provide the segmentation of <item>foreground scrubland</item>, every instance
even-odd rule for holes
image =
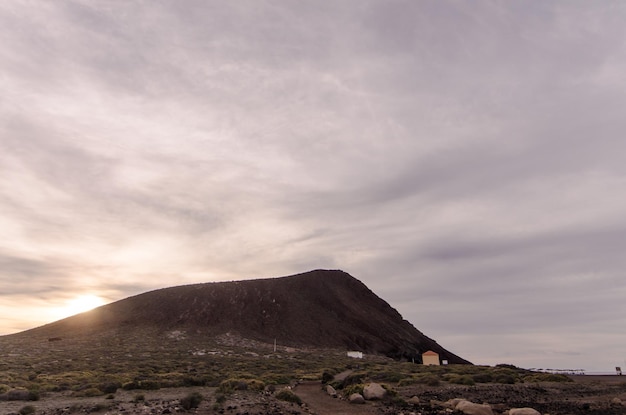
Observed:
[[[513,408],[531,407],[543,414],[626,414],[626,383],[617,378],[609,382],[578,382],[567,376],[533,372],[507,365],[491,367],[466,365],[427,366],[375,356],[358,359],[347,358],[344,351],[316,349],[296,349],[257,343],[230,334],[211,339],[195,338],[181,331],[158,334],[142,332],[121,336],[113,333],[95,338],[49,340],[15,336],[0,338],[0,414],[141,413],[165,414],[179,412],[249,414],[278,413],[287,414],[314,413],[323,415],[331,405],[340,406],[342,413],[417,414],[437,414],[462,413],[450,400],[461,398],[474,403],[488,403],[493,414],[505,413]],[[360,404],[348,404],[349,396],[363,393],[364,388],[375,382],[385,389],[385,397]],[[336,393],[335,398],[326,392],[329,385]]]

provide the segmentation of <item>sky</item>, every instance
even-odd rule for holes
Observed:
[[[453,352],[477,364],[606,371],[626,365],[626,162],[626,3],[618,1],[516,1],[364,0],[218,0],[86,0],[45,2],[12,0],[0,5],[0,334],[14,333],[54,321],[79,310],[77,304],[99,305],[158,288],[194,283],[285,276],[320,268],[343,270],[358,278],[420,330]]]

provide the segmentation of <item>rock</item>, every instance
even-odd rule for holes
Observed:
[[[335,389],[331,385],[327,385],[326,388],[326,392],[332,397],[337,397],[337,393]]]
[[[509,415],[541,415],[541,413],[534,409],[532,408],[527,407],[523,408],[511,408],[509,411]]]
[[[611,400],[611,402],[612,404],[617,405],[622,405],[623,403],[623,401],[619,398],[616,397]]]
[[[370,383],[364,387],[363,391],[363,395],[366,400],[380,400],[384,398],[387,392],[380,384],[376,383]]]
[[[440,406],[442,406],[445,408],[451,409],[455,409],[459,402],[468,400],[461,398],[453,398],[455,399],[451,399],[445,402],[440,404]]]
[[[416,396],[413,396],[407,400],[407,403],[411,405],[418,405],[420,403],[420,399]]]
[[[489,404],[478,404],[465,400],[461,400],[454,409],[458,411],[462,412],[467,415],[493,415],[493,412]]]
[[[364,398],[361,394],[357,393],[352,393],[349,398],[349,402],[352,404],[363,404],[365,403],[365,399]]]

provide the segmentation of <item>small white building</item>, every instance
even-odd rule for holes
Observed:
[[[422,361],[424,365],[440,365],[439,354],[433,351],[430,350],[425,352],[422,355]]]
[[[363,353],[359,351],[348,351],[347,354],[347,356],[353,358],[362,359],[363,357]]]

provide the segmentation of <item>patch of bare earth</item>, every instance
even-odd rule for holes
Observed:
[[[303,382],[296,387],[294,391],[314,414],[319,415],[336,415],[379,414],[376,408],[371,403],[359,404],[351,404],[346,400],[342,398],[333,398],[323,390],[320,382]]]

